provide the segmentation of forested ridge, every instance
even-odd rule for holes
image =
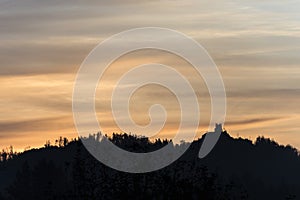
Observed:
[[[280,145],[274,141],[263,137],[259,137],[254,141],[240,138],[234,139],[224,130],[219,140],[215,147],[205,159],[198,159],[198,153],[205,136],[194,141],[182,157],[170,165],[160,170],[142,174],[134,174],[122,172],[112,169],[101,163],[88,153],[81,140],[77,139],[70,141],[62,137],[57,140],[53,146],[48,140],[44,147],[39,149],[31,149],[18,154],[13,152],[13,148],[1,151],[0,174],[0,199],[126,199],[229,199],[300,199],[300,159],[298,151],[294,147]],[[134,152],[150,152],[161,148],[172,141],[158,139],[151,141],[147,138],[124,133],[111,135],[108,139],[123,149]],[[180,148],[183,143],[174,145],[174,148]],[[87,140],[96,137],[92,135],[88,138],[82,139]]]

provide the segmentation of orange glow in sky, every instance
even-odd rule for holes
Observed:
[[[217,1],[219,2],[189,0],[185,1],[131,1],[126,3],[121,1],[95,2],[87,5],[82,1],[71,2],[67,0],[58,7],[50,2],[31,1],[28,6],[17,0],[15,4],[0,1],[0,144],[0,149],[13,145],[19,152],[28,147],[40,147],[48,140],[53,142],[60,136],[74,138],[78,136],[73,122],[72,109],[72,98],[73,86],[77,71],[83,60],[96,45],[111,35],[134,27],[157,26],[178,30],[190,36],[204,46],[217,65],[223,78],[227,95],[227,113],[225,127],[233,137],[239,136],[252,139],[262,135],[272,138],[283,144],[290,144],[300,149],[299,125],[300,115],[299,101],[300,97],[300,36],[299,5],[286,4],[282,2],[272,3],[272,7],[268,6],[268,2],[248,1],[241,3],[234,1]],[[114,83],[123,71],[139,64],[150,62],[162,63],[173,67],[187,76],[196,90],[201,112],[201,122],[199,127],[198,136],[207,131],[207,126],[210,115],[210,103],[208,91],[201,77],[197,77],[187,62],[169,53],[149,50],[130,53],[120,58],[112,64],[110,69],[106,72],[109,76],[102,80],[104,84],[98,88],[96,95],[96,106],[98,118],[107,134],[120,131],[115,125],[109,110],[111,93]],[[149,122],[148,113],[149,106],[157,102],[165,105],[168,115],[166,126],[157,136],[162,137],[171,137],[177,129],[180,116],[177,99],[167,90],[154,85],[140,88],[132,97],[130,104],[132,117],[139,125],[145,125]]]

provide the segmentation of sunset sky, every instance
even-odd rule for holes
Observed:
[[[132,28],[143,27],[160,27],[174,29],[191,37],[201,44],[208,52],[218,67],[223,78],[227,96],[227,112],[225,127],[232,136],[254,139],[260,135],[272,138],[282,144],[290,144],[300,149],[300,13],[300,0],[279,1],[275,0],[213,1],[187,0],[183,1],[173,0],[112,0],[108,1],[58,0],[0,0],[0,149],[13,145],[20,152],[26,147],[40,147],[48,140],[53,141],[60,136],[71,138],[77,137],[72,114],[72,93],[77,71],[85,58],[96,45],[112,35]],[[204,82],[191,71],[188,63],[170,53],[151,50],[145,50],[126,55],[113,63],[106,77],[106,87],[97,89],[96,104],[99,121],[105,125],[105,130],[108,134],[114,131],[119,131],[112,121],[109,109],[110,80],[120,75],[120,70],[148,62],[162,63],[181,70],[191,81],[193,85],[197,85],[197,95],[201,109],[201,117],[203,121],[199,128],[199,136],[207,130],[210,108],[209,96]],[[158,102],[167,107],[169,121],[159,136],[169,138],[178,126],[179,113],[176,98],[168,90],[154,86],[146,86],[135,93],[131,99],[132,117],[139,125],[145,125],[149,122],[148,107]]]

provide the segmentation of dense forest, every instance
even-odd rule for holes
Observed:
[[[240,138],[234,139],[224,130],[219,140],[212,152],[203,159],[198,159],[198,153],[205,136],[193,141],[189,149],[176,161],[170,165],[160,170],[148,173],[134,174],[117,171],[106,166],[98,161],[87,152],[80,139],[69,141],[65,138],[59,138],[53,146],[48,140],[43,148],[27,150],[21,153],[14,153],[12,147],[1,152],[0,173],[0,199],[102,199],[209,199],[229,200],[242,199],[300,199],[300,157],[298,152],[294,147],[280,145],[274,141],[260,136],[254,141]],[[173,141],[157,139],[151,142],[148,138],[122,133],[124,134],[114,134],[108,139],[123,149],[134,152],[149,152],[163,147]],[[93,135],[88,138],[81,138],[86,140],[94,137]],[[180,145],[174,145],[174,148],[180,148]]]

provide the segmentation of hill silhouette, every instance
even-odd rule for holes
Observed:
[[[75,139],[70,142],[63,138],[57,139],[57,146],[52,146],[48,141],[43,148],[29,150],[19,154],[15,154],[11,151],[5,151],[1,152],[0,173],[0,199],[137,199],[234,199],[300,199],[300,157],[298,151],[294,147],[280,145],[274,141],[263,137],[258,137],[254,142],[243,138],[234,139],[224,130],[219,140],[215,147],[205,159],[198,159],[198,153],[205,136],[192,142],[190,148],[176,161],[170,165],[160,170],[142,174],[133,174],[117,171],[106,166],[95,159],[90,155],[82,144],[81,140]],[[148,138],[125,134],[113,134],[109,139],[121,148],[134,152],[151,152],[163,147],[171,141],[157,139],[151,142]],[[173,148],[180,148],[183,143]],[[90,136],[87,140],[95,136]]]

